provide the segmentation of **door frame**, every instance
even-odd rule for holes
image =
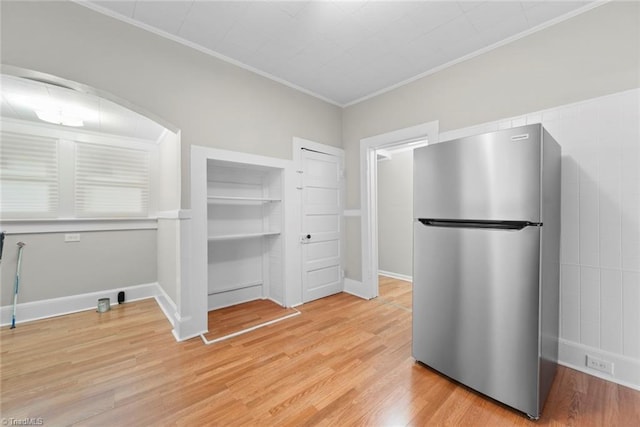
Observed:
[[[299,270],[300,286],[294,291],[292,288],[292,300],[297,301],[293,306],[303,304],[302,276],[303,272],[302,265],[302,244],[299,237],[303,235],[301,213],[302,215],[301,181],[302,161],[301,150],[304,149],[341,157],[343,172],[345,165],[345,154],[344,150],[340,148],[319,143],[299,137],[293,137],[292,150],[292,155],[295,172],[295,203],[291,203],[292,213],[289,217],[292,222],[292,230],[297,231],[294,233],[296,240],[298,250],[292,250],[291,253],[295,258],[291,262],[299,266]],[[344,269],[346,260],[345,253],[346,243],[344,226],[345,228],[344,214],[345,200],[345,180],[343,176],[340,183],[341,204],[342,212],[340,215],[340,248],[341,254],[340,263],[342,282],[342,288],[344,291]]]
[[[360,154],[361,232],[361,274],[363,297],[370,299],[378,296],[378,223],[377,200],[377,161],[376,150],[386,148],[404,146],[421,139],[427,139],[429,144],[438,142],[439,124],[437,120],[369,137],[360,140]]]

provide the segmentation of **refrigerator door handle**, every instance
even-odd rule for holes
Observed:
[[[457,228],[476,228],[489,229],[512,230],[521,230],[526,227],[533,226],[540,227],[544,224],[527,221],[497,221],[475,220],[451,220],[431,218],[420,218],[418,219],[424,226]]]

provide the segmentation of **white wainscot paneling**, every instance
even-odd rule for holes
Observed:
[[[581,336],[580,342],[588,346],[599,348],[600,344],[600,273],[599,269],[590,267],[580,267],[580,314],[581,326],[580,328]]]
[[[576,265],[561,265],[561,327],[560,336],[566,340],[580,342],[580,267]]]
[[[640,272],[623,272],[623,305],[624,325],[623,340],[624,344],[623,355],[637,359],[640,359]]]
[[[601,142],[598,155],[599,163],[599,255],[601,267],[620,269],[621,263],[621,153],[618,141],[604,138]]]
[[[599,213],[598,182],[586,170],[582,168],[585,163],[580,164],[579,195],[579,255],[580,265],[595,266],[599,266]]]
[[[600,348],[606,351],[614,353],[621,354],[623,350],[623,310],[622,281],[622,272],[618,270],[602,269],[600,277],[601,301],[601,312],[600,333],[601,339]]]
[[[621,178],[622,182],[621,195],[622,213],[621,211],[622,231],[622,268],[626,270],[640,271],[640,222],[638,218],[640,218],[640,142],[634,146],[622,146],[622,157]]]
[[[588,373],[632,387],[640,389],[640,89],[627,91],[518,117],[508,118],[486,125],[446,133],[448,138],[473,134],[472,130],[493,126],[504,129],[541,120],[543,125],[562,147],[561,228],[560,343],[560,363]],[[586,368],[585,359],[587,353],[615,363],[613,376]]]
[[[578,170],[578,165],[575,159],[565,154],[562,158],[562,177],[561,200],[561,262],[567,264],[579,264],[580,260],[579,241],[580,232],[579,199]]]

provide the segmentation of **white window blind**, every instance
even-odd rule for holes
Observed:
[[[147,216],[148,212],[150,170],[149,151],[77,142],[76,147],[75,192],[75,202],[76,216],[89,217]]]
[[[25,217],[50,217],[56,215],[58,207],[58,145],[56,139],[7,132],[3,131],[0,135],[0,211],[4,218]]]

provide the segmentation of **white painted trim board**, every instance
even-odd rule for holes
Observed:
[[[582,344],[560,339],[559,342],[559,364],[602,379],[640,391],[640,362],[636,359],[590,347]],[[614,363],[613,376],[587,367],[586,360],[587,355],[595,357],[599,359]]]
[[[378,270],[378,274],[387,277],[395,279],[403,280],[404,281],[413,282],[412,276],[382,270]]]
[[[160,287],[157,282],[82,294],[37,301],[22,303],[18,303],[16,307],[16,325],[27,322],[89,310],[96,310],[98,298],[110,298],[112,305],[117,303],[117,295],[119,291],[124,291],[126,295],[126,302],[136,301],[155,297],[160,294]],[[12,305],[9,305],[0,307],[0,325],[2,326],[11,324],[12,309]]]
[[[377,165],[376,150],[381,148],[400,147],[418,139],[427,139],[430,145],[439,141],[439,121],[432,121],[361,139],[360,144],[360,200],[361,222],[361,246],[362,250],[361,259],[361,276],[362,284],[361,291],[368,299],[378,296],[378,286],[377,275],[378,271],[377,200]]]

